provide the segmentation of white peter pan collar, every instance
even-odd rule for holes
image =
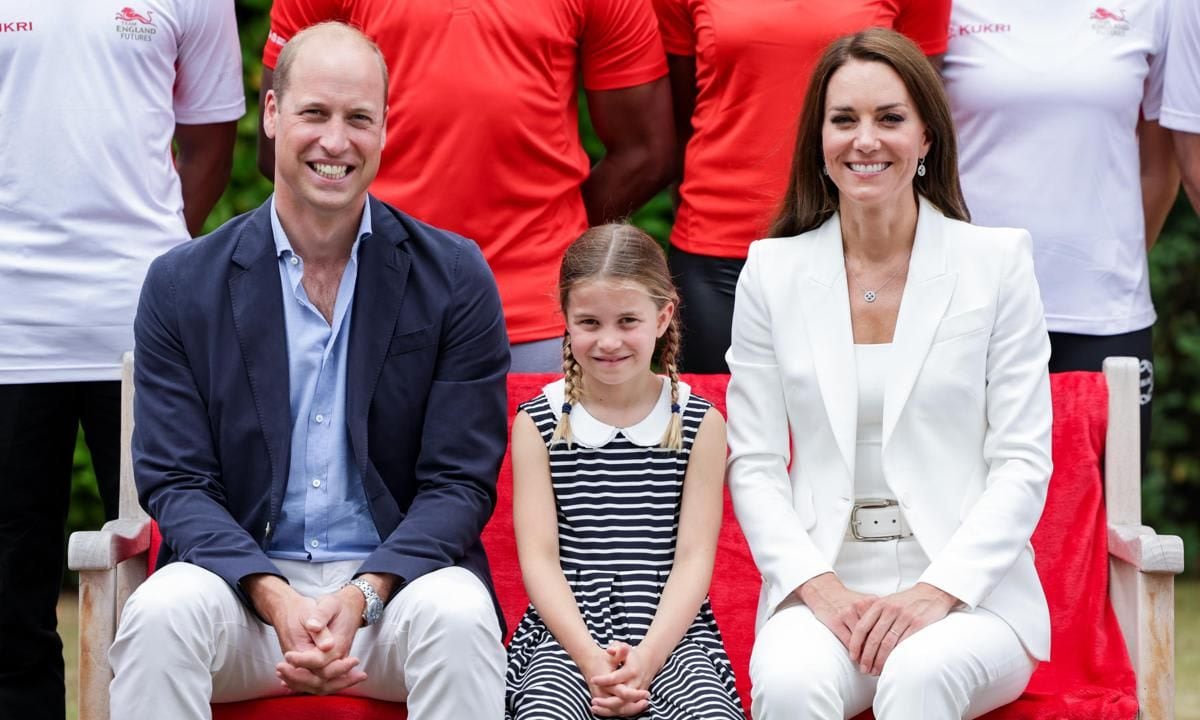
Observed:
[[[657,447],[671,419],[671,399],[669,378],[659,375],[662,386],[658,400],[647,416],[632,426],[625,428],[617,428],[594,418],[581,403],[576,403],[571,409],[571,431],[573,442],[592,448],[602,448],[620,433],[633,443],[643,447]],[[565,396],[565,380],[561,379],[543,387],[542,391],[546,396],[556,422],[560,419]],[[690,395],[690,386],[681,380],[678,385],[679,397],[678,403],[681,409],[685,406]]]

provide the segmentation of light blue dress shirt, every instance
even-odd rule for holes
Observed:
[[[359,246],[372,232],[369,202],[364,207],[359,229],[339,286],[331,324],[309,300],[302,282],[305,262],[293,250],[281,224],[272,198],[270,212],[281,280],[287,344],[291,425],[291,460],[282,510],[266,554],[273,558],[319,562],[365,558],[381,543],[372,519],[362,483],[362,477],[351,450],[346,408],[346,374]]]

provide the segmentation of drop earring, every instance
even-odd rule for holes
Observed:
[[[916,174],[919,177],[925,177],[926,173],[925,158],[919,158]]]

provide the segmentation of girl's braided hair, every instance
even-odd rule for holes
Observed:
[[[649,295],[659,310],[669,303],[679,304],[679,298],[666,263],[666,257],[658,243],[641,230],[631,225],[614,223],[589,228],[566,249],[560,266],[559,297],[562,312],[566,315],[570,291],[583,282],[601,280],[635,284]],[[678,356],[681,339],[679,316],[675,313],[658,344],[658,363],[670,380],[672,410],[671,419],[660,443],[661,447],[673,450],[682,450],[682,429],[679,389]],[[570,411],[580,400],[584,380],[581,367],[573,355],[569,333],[564,333],[563,343],[564,405],[550,443],[571,442]]]

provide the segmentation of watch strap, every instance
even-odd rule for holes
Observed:
[[[372,625],[379,621],[383,614],[384,604],[382,599],[373,586],[366,580],[362,578],[354,578],[345,584],[353,586],[362,593],[366,602],[362,615],[362,620],[365,625]]]

